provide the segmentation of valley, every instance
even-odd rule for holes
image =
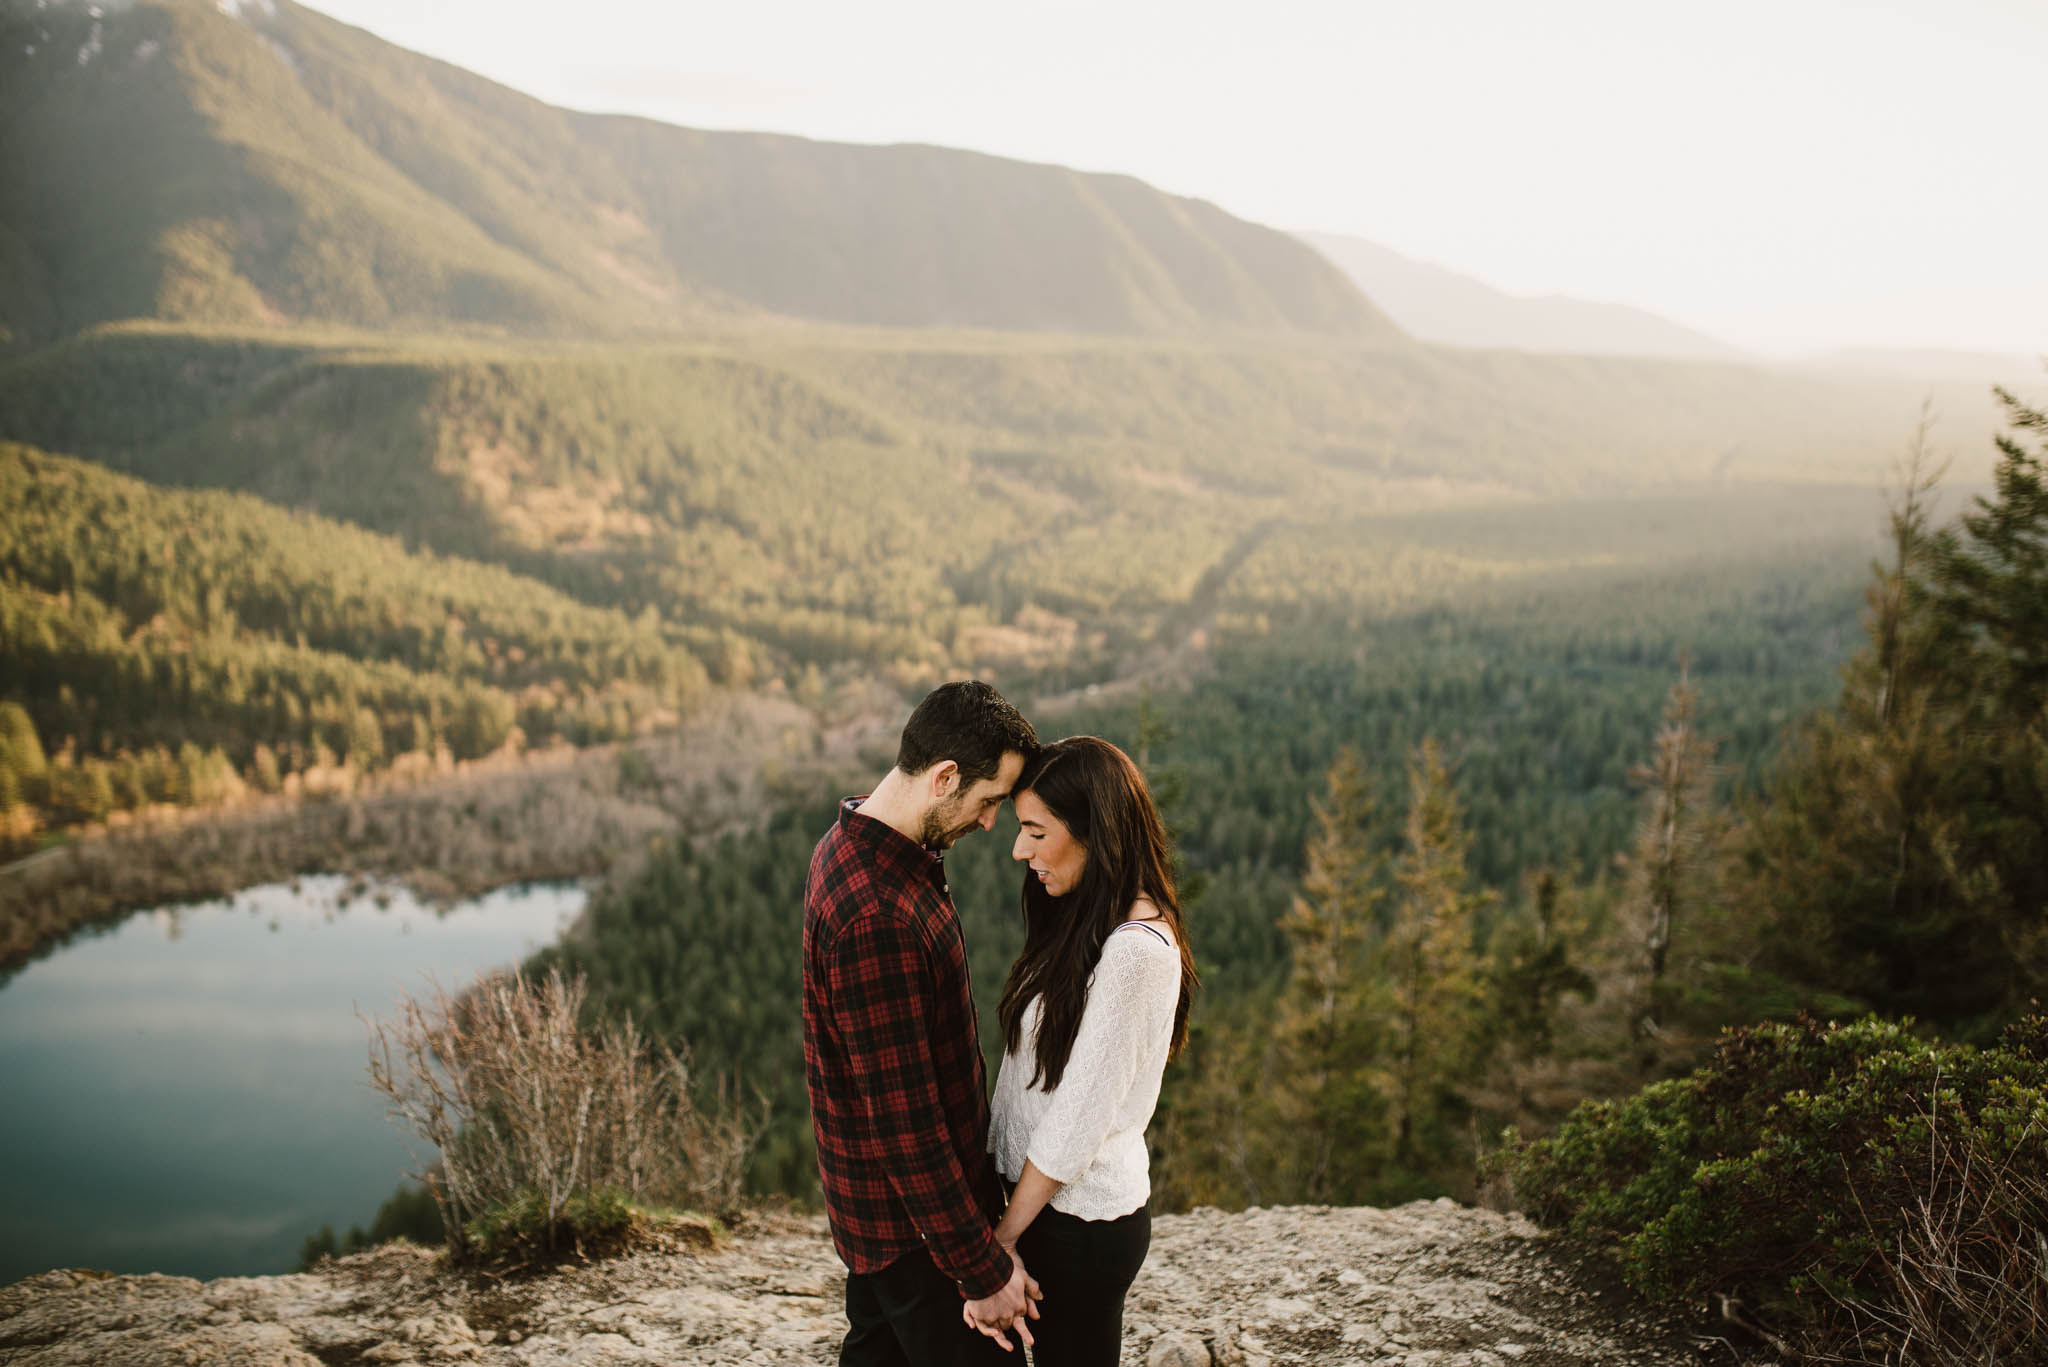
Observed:
[[[251,984],[282,943],[252,932],[230,965],[180,968],[144,930],[255,887],[289,901],[303,884],[429,916],[533,882],[577,912],[509,920],[461,970],[563,971],[589,995],[578,1030],[621,1023],[686,1056],[690,1104],[749,1133],[724,1170],[763,1207],[819,1201],[798,1014],[804,871],[836,801],[886,772],[907,710],[941,680],[990,679],[1050,737],[1099,733],[1135,757],[1170,828],[1201,992],[1149,1133],[1152,1202],[1185,1230],[1272,1225],[1203,1208],[1353,1209],[1346,1226],[1473,1219],[1416,1198],[1627,1210],[1634,1285],[1650,1295],[1707,1265],[1689,1236],[1642,1254],[1665,1211],[1607,1190],[1667,1107],[1753,1073],[1764,1096],[1850,1096],[1806,1057],[1901,1033],[1863,1021],[1839,1038],[1814,1022],[1902,1017],[2039,1112],[2038,1051],[2044,828],[2041,408],[1998,357],[1889,351],[1863,365],[1769,365],[1638,309],[1508,297],[1353,239],[1291,235],[1131,177],[915,143],[841,143],[561,109],[285,0],[0,1],[0,985],[34,1017],[114,1029],[116,986],[45,998],[18,990],[105,950],[107,973]],[[1010,816],[948,856],[988,1056],[996,997],[1022,941]],[[1812,1309],[1782,1285],[1783,1248],[1740,1265],[1757,1222],[1714,1210],[1723,1280],[1785,1326]],[[1335,1331],[1277,1323],[1182,1345],[1253,1360],[1259,1334],[1311,1353]],[[1918,1123],[1920,1099],[1865,1091],[1837,1130]],[[49,1128],[81,1122],[100,1083],[53,1065]],[[1972,1139],[2025,1172],[2040,1129],[1987,1124]],[[96,1149],[60,1181],[128,1175],[128,1157]],[[306,1029],[271,994],[237,1029]],[[811,1266],[818,1235],[799,1216],[773,1226]],[[305,1236],[272,1216],[263,1258]],[[407,969],[405,944],[381,946],[376,973]]]

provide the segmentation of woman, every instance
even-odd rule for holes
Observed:
[[[1013,790],[1020,831],[1012,857],[1030,866],[1022,887],[1026,944],[1008,979],[998,1008],[1006,1050],[993,1097],[990,1148],[1013,1191],[995,1238],[1020,1256],[1042,1290],[1032,1358],[1046,1367],[1116,1363],[1119,1352],[1123,1301],[1149,1246],[1147,1125],[1156,1103],[1163,1066],[1185,1043],[1191,992],[1197,981],[1172,881],[1167,837],[1141,775],[1122,750],[1098,738],[1081,735],[1046,746],[1026,767]]]

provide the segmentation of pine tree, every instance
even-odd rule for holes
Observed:
[[[1768,949],[1772,965],[1827,1009],[1860,1008],[1916,1017],[1957,1037],[1987,1037],[2048,982],[2048,936],[2039,913],[2048,895],[2048,739],[2042,715],[2047,682],[2048,512],[2040,462],[2011,435],[2001,436],[1996,493],[1954,527],[1932,531],[1931,496],[1940,472],[1929,469],[1924,426],[1913,444],[1890,516],[1891,562],[1874,568],[1867,615],[1868,645],[1845,669],[1841,703],[1800,735],[1743,841],[1755,898],[1773,916]],[[2048,419],[2003,394],[2015,431],[2043,431]]]
[[[1455,1126],[1465,1107],[1459,1093],[1482,1065],[1480,972],[1476,944],[1477,917],[1488,899],[1467,890],[1466,854],[1469,840],[1439,745],[1431,738],[1422,745],[1408,768],[1411,803],[1404,830],[1404,850],[1396,865],[1397,898],[1391,923],[1377,955],[1390,998],[1389,1032],[1395,1160],[1406,1173],[1419,1176],[1459,1149]]]
[[[1496,931],[1489,980],[1491,1023],[1512,1060],[1527,1064],[1548,1055],[1554,1046],[1557,1011],[1567,994],[1591,1001],[1597,986],[1576,959],[1582,927],[1571,920],[1564,909],[1565,890],[1555,871],[1546,867],[1536,871],[1528,878],[1526,904],[1515,917]]]
[[[0,768],[13,776],[16,801],[39,806],[47,801],[48,762],[34,723],[27,710],[17,702],[0,702]]]
[[[2004,389],[1996,392],[2014,432],[1996,437],[2001,456],[1994,474],[1995,498],[1976,498],[1974,511],[1960,517],[1960,529],[1948,528],[1935,538],[1930,552],[1933,608],[1945,629],[1945,640],[1970,652],[1972,659],[1971,695],[1991,718],[2026,724],[2036,720],[2048,698],[2048,479],[2044,479],[2043,457],[2048,457],[2048,412],[2028,407]],[[2014,433],[2039,433],[2044,447],[2039,455],[2027,452]]]
[[[1179,1060],[1170,1066],[1152,1126],[1148,1127],[1154,1200],[1165,1209],[1184,1209],[1201,1204],[1238,1209],[1287,1199],[1274,1148],[1275,1091],[1267,1071],[1266,1027],[1270,1019],[1257,1003],[1241,1003],[1229,1021],[1211,1024],[1198,1015],[1191,1019],[1187,1046]]]
[[[1968,785],[1948,798],[1946,828],[1935,851],[1957,919],[2000,944],[2002,967],[1984,987],[1989,1020],[2000,1023],[2048,988],[2048,706],[2048,446],[2048,412],[2029,407],[2004,389],[1996,390],[2013,431],[1999,435],[1993,498],[1977,497],[1974,508],[1934,538],[1928,555],[1931,611],[1947,674],[1952,746],[1960,758],[1947,775]],[[2036,434],[2042,450],[2031,454],[2020,444],[2019,433]]]
[[[1345,746],[1327,773],[1325,799],[1311,803],[1318,829],[1309,846],[1301,890],[1279,923],[1290,943],[1290,968],[1280,1007],[1270,1085],[1282,1177],[1290,1199],[1351,1204],[1364,1199],[1376,1174],[1375,1156],[1384,1152],[1384,1104],[1380,1083],[1380,993],[1368,974],[1368,951],[1385,891],[1386,855],[1373,850],[1375,803],[1369,778],[1356,751]]]
[[[1524,878],[1523,897],[1493,927],[1485,957],[1484,1036],[1481,1053],[1489,1062],[1465,1093],[1485,1134],[1510,1125],[1532,1132],[1550,1127],[1586,1094],[1584,1044],[1594,1031],[1582,1012],[1566,1021],[1565,1009],[1568,996],[1591,1004],[1597,997],[1596,983],[1586,966],[1593,961],[1586,912],[1591,890],[1567,887],[1554,870],[1542,866]],[[1571,1043],[1560,1049],[1560,1035]]]
[[[356,707],[349,717],[347,736],[347,756],[350,763],[360,771],[366,772],[380,765],[384,756],[384,736],[381,724],[375,712],[367,707]]]
[[[264,794],[275,794],[282,790],[282,775],[275,751],[266,743],[258,742],[254,749],[250,771],[253,784]]]

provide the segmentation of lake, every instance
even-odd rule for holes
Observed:
[[[587,893],[575,884],[504,889],[439,912],[393,886],[347,900],[343,878],[317,877],[245,891],[226,901],[137,914],[102,934],[84,936],[21,970],[0,993],[0,1286],[48,1268],[77,1266],[207,1277],[292,1270],[305,1239],[321,1226],[365,1225],[401,1180],[433,1157],[431,1147],[394,1127],[366,1081],[366,1027],[354,1012],[389,1017],[400,992],[426,995],[430,976],[452,989],[553,942],[582,908]]]

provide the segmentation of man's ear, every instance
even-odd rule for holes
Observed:
[[[936,799],[942,799],[951,795],[958,785],[959,769],[957,762],[950,760],[942,760],[931,767],[927,775],[930,795]]]

